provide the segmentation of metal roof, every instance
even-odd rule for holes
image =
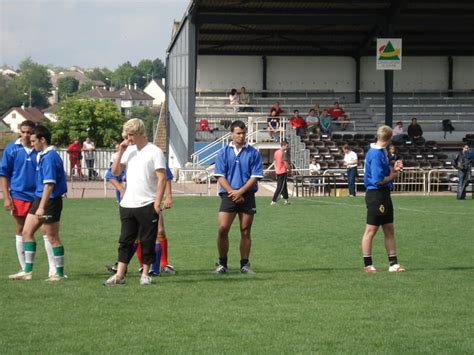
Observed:
[[[445,0],[334,0],[330,1],[306,0],[193,0],[188,8],[188,16],[198,27],[198,54],[206,55],[330,55],[357,56],[375,55],[376,37],[403,38],[403,55],[474,55],[474,0],[453,1]]]

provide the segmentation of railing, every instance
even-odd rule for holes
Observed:
[[[201,169],[180,169],[178,175],[178,180],[172,183],[172,190],[174,195],[201,196],[211,196],[211,184],[212,176],[209,170]]]
[[[191,157],[192,163],[194,168],[201,166],[208,163],[217,156],[217,151],[212,152],[201,159],[200,156],[211,150],[214,150],[215,148],[220,146],[221,148],[227,145],[230,140],[231,134],[230,132],[213,142],[200,149],[192,154]]]

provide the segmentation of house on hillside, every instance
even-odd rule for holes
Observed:
[[[120,98],[121,102],[121,110],[125,115],[126,117],[130,117],[131,113],[131,108],[137,106],[152,107],[153,105],[154,98],[137,87],[136,83],[132,89],[131,85],[130,85],[115,91],[114,93]]]
[[[30,108],[26,108],[23,106],[21,107],[13,107],[2,116],[1,119],[4,123],[8,125],[11,131],[18,133],[19,131],[18,125],[22,122],[26,120],[30,120],[36,123],[39,123],[48,119],[38,108],[34,107]]]
[[[110,101],[114,103],[117,107],[117,109],[121,110],[121,100],[117,95],[116,93],[103,88],[96,87],[91,90],[84,93],[83,94],[84,96],[102,101]]]
[[[16,71],[10,68],[6,67],[2,68],[0,68],[0,75],[11,77],[14,77],[19,75]]]
[[[161,81],[153,79],[150,82],[145,88],[144,91],[146,93],[154,98],[153,102],[153,106],[158,106],[162,105],[165,100],[165,89],[164,82],[162,83]]]

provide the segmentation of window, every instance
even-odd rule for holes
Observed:
[[[16,117],[16,113],[12,113],[12,118],[15,119]]]

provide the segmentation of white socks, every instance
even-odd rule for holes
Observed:
[[[18,259],[22,270],[24,270],[25,264],[25,256],[23,243],[23,239],[21,235],[16,235],[16,247]]]
[[[53,250],[52,246],[48,239],[47,235],[43,235],[45,249],[47,254],[48,261],[49,267],[49,271],[48,275],[51,276],[55,275],[56,274],[56,270],[54,257]]]

